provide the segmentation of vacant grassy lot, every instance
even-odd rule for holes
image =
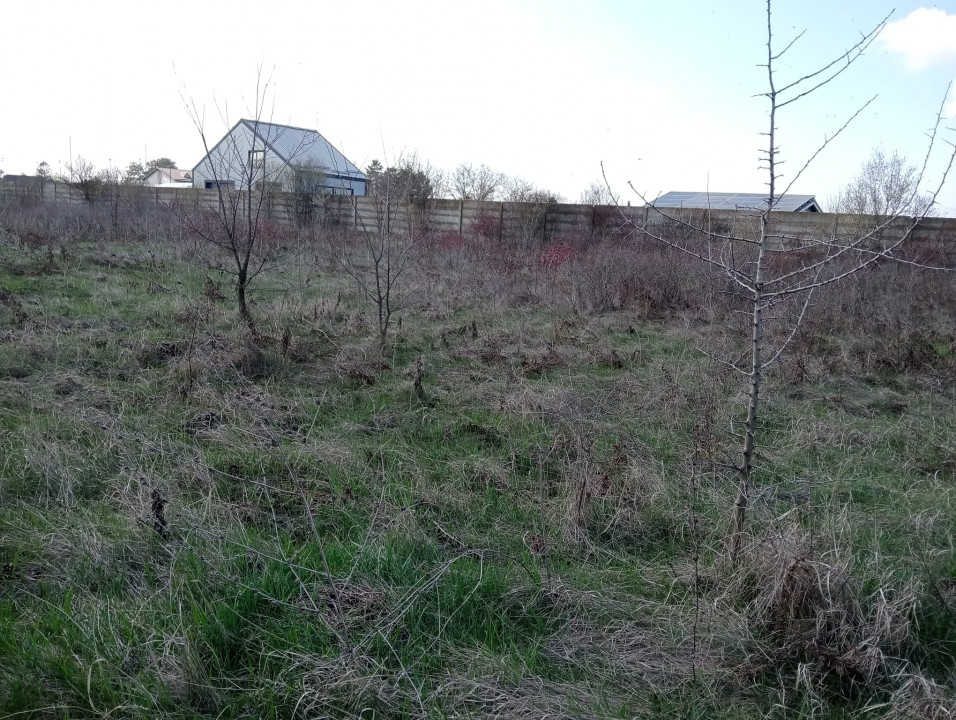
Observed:
[[[0,717],[160,717],[193,718],[441,717],[952,718],[956,673],[956,278],[889,263],[866,271],[817,298],[811,319],[769,379],[747,549],[739,568],[726,564],[725,549],[742,413],[742,380],[700,350],[733,357],[746,321],[723,282],[673,254],[631,238],[502,248],[473,235],[421,242],[403,282],[415,301],[393,321],[385,349],[379,348],[377,316],[333,258],[353,257],[352,268],[364,268],[359,239],[317,231],[284,234],[277,262],[250,290],[262,337],[250,340],[239,323],[230,278],[168,218],[145,218],[118,229],[80,208],[67,217],[11,207],[0,218]]]

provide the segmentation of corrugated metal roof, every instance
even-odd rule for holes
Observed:
[[[241,122],[254,132],[280,157],[287,163],[314,165],[323,168],[328,175],[364,179],[365,175],[327,140],[321,134],[314,130],[244,119]]]
[[[764,211],[767,206],[768,195],[756,193],[719,193],[672,191],[662,195],[649,204],[659,208],[690,208],[731,210],[740,209]],[[808,212],[823,212],[813,195],[786,195],[776,198],[773,210],[779,211]]]

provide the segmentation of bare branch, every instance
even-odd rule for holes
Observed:
[[[784,55],[804,36],[807,31],[804,29],[797,34],[787,45],[783,50],[776,54],[772,56],[772,60],[780,59]]]
[[[840,63],[844,63],[831,74],[808,89],[803,91],[791,98],[777,104],[777,108],[780,109],[800,99],[833,81],[849,68],[864,53],[885,27],[893,12],[889,12],[886,17],[867,33],[861,36],[860,40],[841,55],[822,67],[795,80],[777,90],[776,94],[782,94],[822,75],[827,73]]]
[[[802,307],[798,317],[794,323],[788,336],[768,360],[765,361],[763,365],[764,369],[768,368],[774,364],[778,360],[780,356],[792,342],[798,331],[802,327],[813,296],[819,286],[813,286],[807,293]]]
[[[786,195],[797,181],[812,163],[828,145],[841,135],[844,130],[872,103],[876,100],[877,96],[874,95],[855,111],[836,132],[826,138],[824,141],[806,161],[783,191],[781,195]]]

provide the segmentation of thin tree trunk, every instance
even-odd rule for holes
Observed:
[[[246,294],[246,288],[248,284],[248,275],[245,268],[241,268],[238,273],[236,283],[236,291],[240,317],[245,324],[251,335],[254,338],[258,337],[258,330],[254,319],[248,306]]]
[[[767,165],[769,180],[769,189],[767,205],[761,216],[760,234],[756,264],[751,286],[752,292],[751,365],[749,375],[748,407],[737,494],[733,505],[730,550],[731,563],[736,564],[739,560],[750,496],[759,412],[763,365],[763,338],[764,274],[769,231],[770,215],[776,199],[775,130],[777,99],[773,70],[772,33],[770,9],[771,0],[767,0],[767,65],[769,89],[767,96],[770,101]]]
[[[748,408],[739,477],[738,491],[733,507],[730,557],[733,563],[738,562],[749,502],[759,411],[763,364],[762,352],[763,348],[763,271],[768,218],[769,211],[764,213],[762,220],[761,235],[753,292],[752,310],[751,357],[750,382],[748,396]]]

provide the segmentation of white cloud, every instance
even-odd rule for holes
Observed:
[[[922,70],[933,65],[949,61],[956,62],[956,14],[948,14],[945,10],[926,8],[918,8],[902,19],[888,24],[881,35],[883,46],[890,51],[902,54],[907,68],[912,71]]]

